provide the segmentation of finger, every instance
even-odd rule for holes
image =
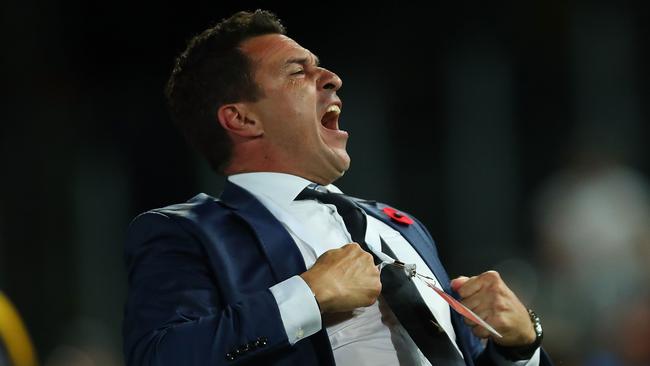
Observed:
[[[378,270],[377,269],[375,265],[374,260],[371,254],[365,251],[364,252],[359,254],[359,258],[362,260],[366,267],[368,267],[374,270]]]
[[[497,315],[500,310],[495,307],[495,303],[494,299],[488,297],[482,296],[472,296],[469,301],[469,306],[465,305],[478,316],[485,321],[489,316]],[[463,304],[465,304],[466,300],[463,300]]]
[[[468,308],[473,311],[477,311],[476,310],[481,304],[486,302],[484,298],[478,294],[474,294],[474,295],[464,298],[463,297],[462,304],[464,305]]]
[[[488,321],[487,319],[494,313],[489,309],[481,309],[479,310],[473,310],[472,312],[479,318],[487,322]],[[470,325],[474,324],[474,325],[478,323],[472,321],[466,318],[466,323]],[[492,325],[494,324],[489,323]]]
[[[379,268],[378,267],[374,265],[374,262],[370,262],[366,267],[366,270],[370,276],[379,280],[381,272]]]
[[[483,273],[477,276],[473,276],[468,280],[459,288],[458,293],[464,298],[468,297],[474,294],[484,288],[502,288],[504,284],[498,272],[491,270]]]
[[[351,242],[351,243],[346,244],[340,248],[344,248],[347,250],[353,250],[357,249],[362,250],[359,244],[355,242]]]
[[[471,327],[474,327],[478,325],[478,324],[474,322],[467,318],[464,318],[464,320],[465,324]]]
[[[462,283],[456,290],[463,299],[471,296],[478,292],[483,287],[483,282],[480,277],[475,276],[469,278]]]
[[[476,335],[481,338],[485,338],[489,337],[491,333],[485,328],[481,325],[475,324],[477,323],[471,323],[475,325],[471,326],[473,327],[472,332]],[[489,315],[488,312],[480,312],[475,314],[477,315],[477,316],[488,323],[489,325],[488,319]]]
[[[481,326],[474,326],[472,330],[473,334],[480,338],[487,338],[490,336],[490,332],[486,329]]]
[[[500,275],[497,271],[491,270],[480,274],[477,278],[481,283],[484,287],[488,286],[495,289],[500,289],[507,288]]]
[[[466,283],[469,278],[465,276],[459,276],[459,277],[452,280],[450,284],[453,290],[456,291]]]

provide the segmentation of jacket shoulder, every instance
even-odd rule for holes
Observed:
[[[127,232],[127,243],[132,241],[139,242],[157,233],[159,234],[162,228],[180,230],[181,232],[194,233],[201,230],[204,226],[206,222],[212,222],[226,218],[231,211],[228,207],[224,205],[218,199],[203,193],[201,193],[185,202],[174,204],[159,208],[152,209],[139,214],[130,222]]]
[[[159,208],[152,209],[139,214],[132,220],[132,224],[137,221],[139,221],[146,217],[156,216],[177,219],[186,219],[192,221],[199,221],[202,216],[209,212],[212,214],[230,211],[227,207],[221,204],[220,200],[204,193],[200,193],[185,202],[174,204]]]

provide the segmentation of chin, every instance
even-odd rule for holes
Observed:
[[[316,158],[319,160],[311,160],[314,162],[319,161],[310,167],[316,178],[317,176],[317,183],[326,185],[331,183],[343,176],[345,172],[349,169],[350,163],[350,158],[345,148],[334,148],[330,147],[329,149],[322,151],[325,153]]]
[[[329,164],[329,168],[323,169],[318,173],[314,175],[315,178],[311,180],[317,183],[323,185],[327,185],[332,183],[343,176],[349,167],[349,159],[344,162],[340,161],[335,164]]]
[[[346,151],[342,156],[339,156],[340,160],[341,160],[340,163],[341,176],[350,168],[351,160],[351,159],[347,153]]]
[[[336,172],[336,177],[332,178],[332,182],[342,177],[350,167],[350,158],[346,155],[346,159],[341,159],[338,163],[334,168]]]
[[[349,169],[351,161],[350,157],[345,149],[339,149],[333,149],[330,158],[330,166],[337,171],[341,172],[341,175]]]
[[[339,169],[340,173],[339,177],[343,176],[349,169],[350,165],[350,160],[348,159],[344,165]]]

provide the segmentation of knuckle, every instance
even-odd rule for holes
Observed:
[[[354,243],[348,243],[344,245],[340,248],[348,252],[353,251],[354,251],[355,247],[358,244]]]
[[[334,250],[330,250],[325,252],[318,257],[316,262],[321,264],[324,262],[328,261],[328,260],[331,256],[335,255],[336,252],[332,251]]]
[[[379,291],[376,291],[376,289],[371,289],[373,290],[369,293],[368,293],[366,305],[367,306],[373,305],[377,300],[380,293],[380,289]]]
[[[475,309],[480,305],[480,301],[473,299],[470,301],[465,300],[462,302],[467,308],[471,309]]]
[[[382,285],[380,281],[377,281],[377,283],[375,287],[375,292],[377,296],[381,293],[382,287]]]
[[[498,312],[502,312],[508,310],[508,308],[507,303],[502,299],[498,298],[494,300],[493,306],[494,310]]]
[[[497,315],[495,316],[493,316],[491,320],[490,318],[490,322],[494,327],[503,329],[503,328],[507,327],[507,321],[503,316]]]
[[[479,327],[476,327],[481,329],[478,329],[475,334],[480,338],[487,338],[489,335],[490,334],[486,331]]]
[[[483,277],[489,280],[494,281],[499,281],[501,278],[500,274],[496,271],[492,270],[488,271],[486,271],[483,275]]]

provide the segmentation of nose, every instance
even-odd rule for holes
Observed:
[[[331,71],[324,68],[320,68],[321,70],[321,74],[319,80],[319,87],[322,89],[337,91],[342,87],[342,81],[338,75]]]

